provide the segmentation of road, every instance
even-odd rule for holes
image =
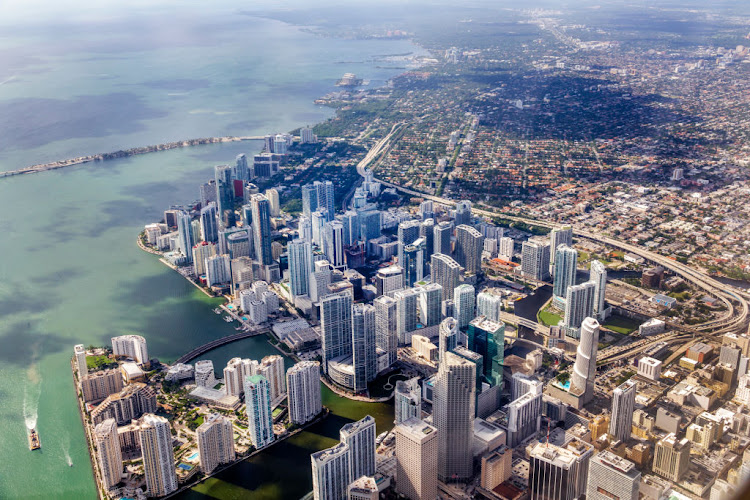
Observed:
[[[602,235],[593,233],[585,229],[573,227],[574,235],[581,237],[640,256],[671,271],[699,288],[721,300],[727,309],[726,313],[719,318],[702,324],[683,329],[700,334],[705,337],[716,336],[730,332],[744,332],[747,327],[749,309],[748,300],[750,293],[720,282],[707,274],[667,257],[631,244]],[[390,142],[403,123],[394,124],[390,132],[374,146],[357,166],[358,173],[364,177],[365,169],[388,147]],[[563,225],[557,223],[507,215],[484,209],[472,208],[473,213],[480,216],[493,217],[499,216],[509,220],[552,229]],[[423,198],[445,206],[453,206],[457,203],[450,199],[422,193],[381,179],[376,179],[382,184],[407,194]]]

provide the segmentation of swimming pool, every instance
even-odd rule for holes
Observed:
[[[198,452],[194,452],[193,454],[188,457],[187,456],[187,461],[188,460],[192,461],[197,459],[199,455],[199,453]]]
[[[180,468],[187,471],[191,470],[193,467],[193,466],[188,464],[182,463],[181,463],[177,466]]]

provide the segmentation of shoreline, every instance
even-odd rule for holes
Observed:
[[[106,153],[95,154],[28,166],[18,169],[0,172],[0,178],[3,178],[49,171],[87,163],[111,160],[179,148],[210,144],[235,142],[253,140],[263,140],[264,136],[223,136],[205,138],[191,139],[138,147]]]

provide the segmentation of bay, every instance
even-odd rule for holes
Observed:
[[[108,344],[111,336],[134,332],[146,336],[152,355],[169,362],[193,347],[235,331],[211,311],[218,304],[137,247],[134,240],[144,224],[160,219],[165,208],[197,199],[199,184],[211,177],[214,164],[231,162],[238,152],[253,154],[262,148],[257,141],[174,150],[0,180],[0,420],[1,424],[0,498],[95,498],[95,489],[76,404],[69,362],[74,344]],[[354,72],[378,85],[399,72],[377,67],[376,55],[420,50],[406,41],[353,41],[318,37],[283,23],[241,15],[234,11],[200,16],[174,15],[166,26],[164,17],[144,18],[137,23],[113,23],[121,32],[114,33],[99,25],[75,32],[24,30],[6,31],[0,41],[0,63],[0,94],[0,171],[35,163],[186,138],[220,135],[255,135],[288,130],[325,119],[332,111],[312,104],[315,97],[335,90],[334,83],[343,72]],[[325,423],[198,487],[191,497],[233,498],[248,493],[250,498],[296,498],[310,489],[309,452],[332,443],[341,424],[371,413],[377,418],[379,432],[392,426],[392,407],[350,402],[326,391],[325,400],[335,412]],[[229,356],[260,357],[276,351],[262,338],[252,338],[211,353],[218,371]],[[36,425],[43,445],[40,453],[27,451],[26,425]],[[23,63],[8,64],[13,49],[30,55]],[[275,467],[295,467],[295,482],[286,480]]]

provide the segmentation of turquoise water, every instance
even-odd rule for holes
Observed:
[[[212,339],[236,332],[211,310],[220,303],[205,296],[176,273],[136,247],[135,239],[144,224],[159,219],[168,206],[198,199],[198,185],[211,177],[214,164],[230,162],[238,152],[252,154],[261,148],[258,142],[211,145],[175,150],[0,180],[0,369],[0,447],[5,458],[0,461],[0,498],[95,498],[95,488],[77,408],[69,362],[74,344],[107,344],[112,336],[134,332],[146,336],[151,354],[167,362]],[[348,41],[315,37],[291,26],[228,12],[168,13],[100,25],[4,27],[0,52],[0,171],[57,159],[191,137],[249,134],[288,130],[326,118],[331,111],[311,103],[317,96],[336,89],[333,85],[343,72],[352,71],[378,84],[399,71],[377,68],[376,55],[417,50],[406,41]],[[392,425],[392,407],[349,402],[327,392],[323,396],[335,413],[319,426],[261,454],[200,487],[190,497],[236,498],[241,491],[253,498],[297,498],[310,489],[309,452],[331,444],[342,424],[371,412],[378,420],[379,431]],[[262,338],[256,336],[207,353],[218,369],[233,356],[260,358],[278,352]],[[26,428],[33,425],[40,433],[42,450],[32,453],[27,449]],[[291,482],[279,473],[293,469],[296,476]],[[287,469],[272,472],[279,463]]]
[[[187,459],[192,461],[198,458],[199,454],[197,451],[187,458]]]

